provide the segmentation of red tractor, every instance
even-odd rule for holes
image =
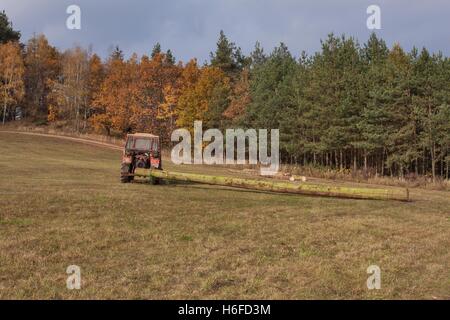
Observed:
[[[128,134],[125,145],[122,159],[121,172],[121,183],[127,183],[134,180],[135,172],[136,168],[147,169],[155,169],[162,170],[161,151],[160,141],[159,137],[151,134],[141,133],[134,134]]]

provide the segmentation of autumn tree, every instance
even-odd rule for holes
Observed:
[[[198,73],[193,62],[190,64],[181,77],[192,79],[190,83],[184,87],[179,98],[177,107],[178,117],[177,124],[181,127],[192,128],[195,120],[199,120],[203,121],[205,126],[211,128],[221,127],[221,123],[222,115],[228,106],[229,102],[229,96],[231,89],[229,79],[220,68],[204,66]]]
[[[86,129],[87,122],[89,114],[89,53],[78,46],[65,52],[62,57],[62,66],[61,75],[58,80],[52,82],[52,98],[54,103],[49,105],[49,120],[59,119],[63,119],[73,124],[75,130],[78,132],[82,129]]]
[[[232,89],[232,93],[230,97],[230,103],[226,110],[224,111],[223,116],[228,119],[237,124],[240,123],[244,116],[247,108],[251,103],[250,84],[250,72],[248,68],[245,68],[241,73],[239,80],[235,83]]]
[[[136,68],[137,61],[137,57],[132,57],[131,61],[124,61],[123,56],[115,51],[110,56],[106,63],[105,70],[106,74],[104,79],[98,92],[95,96],[93,103],[96,107],[96,111],[91,121],[96,129],[104,129],[109,135],[113,129],[122,132],[127,132],[130,126],[130,97],[129,93],[134,90],[138,76]]]
[[[8,43],[0,45],[0,100],[3,106],[2,119],[2,123],[4,124],[8,116],[12,120],[15,113],[15,109],[23,99],[24,95],[24,84],[23,80],[24,70],[24,65],[19,44],[15,42],[8,42]]]
[[[56,80],[60,70],[60,56],[55,47],[49,45],[48,41],[44,35],[34,35],[28,42],[25,48],[25,56],[24,60],[25,64],[26,113],[36,118],[42,117],[47,118],[49,101],[48,97],[51,89],[50,84]]]
[[[112,129],[124,132],[132,131],[149,132],[160,135],[164,139],[168,139],[175,123],[175,106],[178,95],[178,79],[180,71],[180,66],[167,62],[167,56],[159,51],[154,53],[152,58],[144,55],[140,58],[135,54],[126,62],[120,56],[112,55],[106,64],[106,76],[94,100],[96,111],[91,120],[96,129],[104,128],[109,134]]]
[[[88,97],[89,113],[89,119],[92,125],[92,117],[99,115],[104,115],[104,110],[102,107],[95,104],[95,100],[97,96],[100,92],[104,79],[106,75],[106,71],[101,59],[98,55],[93,54],[89,61]],[[100,123],[94,123],[99,125],[96,129],[100,131]]]
[[[167,55],[160,53],[154,53],[152,58],[145,56],[142,57],[139,67],[139,73],[138,88],[139,96],[136,97],[139,102],[132,111],[131,124],[135,130],[152,132],[166,138],[170,136],[169,132],[174,122],[174,107],[169,100],[173,99],[176,91],[176,84],[179,73],[179,68],[171,63],[167,63]]]

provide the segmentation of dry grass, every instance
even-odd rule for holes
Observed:
[[[57,139],[0,133],[1,152],[0,157],[0,299],[19,298],[34,299],[53,298],[76,299],[122,298],[129,299],[211,298],[336,299],[417,298],[421,299],[450,298],[450,192],[412,189],[413,203],[337,199],[273,194],[195,185],[168,185],[152,186],[138,183],[124,185],[119,183],[120,152]],[[66,267],[74,263],[82,268],[82,290],[66,290]],[[366,268],[372,264],[380,265],[382,272],[382,290],[369,291],[366,287]],[[181,170],[196,172],[230,174],[229,169],[209,167],[186,167]],[[173,169],[166,160],[166,169]]]
[[[350,169],[333,169],[324,167],[304,166],[298,166],[286,164],[281,165],[281,170],[285,173],[297,175],[302,175],[310,177],[314,177],[319,179],[336,180],[389,186],[409,188],[420,188],[432,190],[437,190],[450,191],[450,180],[437,177],[436,181],[434,183],[431,174],[425,176],[412,174],[402,177],[378,176],[374,170],[372,169],[367,172],[361,169],[354,171]]]

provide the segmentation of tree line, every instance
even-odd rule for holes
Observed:
[[[209,61],[201,66],[195,58],[185,63],[177,62],[171,50],[164,51],[157,43],[150,54],[141,56],[133,54],[128,60],[117,46],[105,61],[89,49],[75,47],[62,52],[50,44],[44,35],[35,35],[24,44],[20,44],[20,32],[14,30],[5,13],[0,13],[0,100],[3,123],[20,118],[43,124],[51,123],[81,132],[94,130],[108,135],[132,132],[149,132],[160,135],[165,142],[170,141],[170,134],[177,127],[192,127],[195,120],[202,120],[205,128],[280,128],[280,146],[281,158],[285,163],[325,167],[341,170],[351,169],[384,176],[428,175],[435,178],[449,178],[450,150],[450,59],[441,53],[431,53],[425,48],[406,52],[398,43],[389,48],[382,39],[372,34],[366,43],[361,44],[352,37],[330,35],[321,42],[321,50],[311,55],[303,52],[296,58],[283,43],[266,54],[258,42],[248,57],[221,31],[215,52],[211,53]]]

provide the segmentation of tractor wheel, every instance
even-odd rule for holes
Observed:
[[[122,164],[121,171],[121,182],[124,183],[128,183],[132,181],[134,177],[131,177],[127,175],[127,174],[131,173],[132,169],[132,166],[128,164]]]

